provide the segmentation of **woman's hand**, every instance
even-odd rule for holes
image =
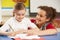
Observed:
[[[33,35],[38,35],[38,34],[40,30],[36,29],[32,29],[27,31],[28,36]]]

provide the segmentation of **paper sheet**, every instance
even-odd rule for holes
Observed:
[[[37,36],[39,35],[35,35],[27,36],[27,34],[18,34],[14,37],[10,37],[12,38],[16,38],[27,39],[32,39],[37,38],[35,39],[41,38]]]

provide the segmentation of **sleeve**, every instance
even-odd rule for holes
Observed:
[[[50,25],[47,25],[46,29],[56,29],[52,24],[48,24]]]
[[[31,19],[29,20],[33,23],[35,23],[36,20],[35,19]]]
[[[6,31],[10,30],[10,28],[8,24],[10,23],[10,20],[9,20],[7,21],[6,21],[2,27],[0,29],[2,31]]]

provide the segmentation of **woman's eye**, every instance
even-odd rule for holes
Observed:
[[[43,17],[41,14],[40,17]]]

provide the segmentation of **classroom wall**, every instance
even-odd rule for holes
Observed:
[[[12,0],[0,0],[1,1],[2,11],[2,15],[5,16],[12,16],[13,9],[16,3],[16,1]],[[28,11],[29,7],[29,0],[25,0],[27,1],[23,4],[25,4],[27,10],[26,15],[29,15]]]
[[[2,16],[12,16],[13,14],[13,9],[2,9]],[[29,9],[26,9],[26,16],[30,15],[29,14]]]
[[[60,0],[30,0],[30,12],[34,12],[32,13],[37,12],[37,7],[40,6],[50,6],[56,8],[57,11],[60,12]]]

